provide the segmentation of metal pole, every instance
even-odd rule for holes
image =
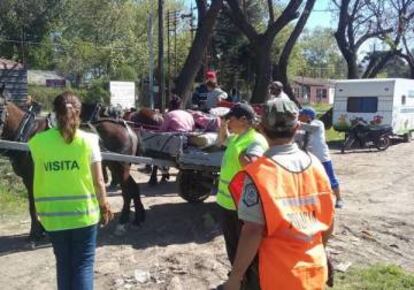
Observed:
[[[171,67],[171,60],[170,41],[170,30],[171,12],[167,11],[167,60],[168,64],[167,75],[167,92],[170,92],[170,85]]]
[[[164,14],[163,12],[164,0],[159,0],[158,3],[158,14],[159,26],[158,37],[159,44],[158,59],[159,81],[159,95],[161,103],[161,107],[160,109],[162,113],[165,112],[166,105],[165,94],[165,85],[164,62],[164,45],[163,41],[164,25]]]
[[[174,15],[174,76],[178,75],[177,74],[177,30],[178,12],[175,12]]]
[[[153,42],[152,34],[153,30],[152,21],[153,23],[153,11],[151,10],[149,15],[148,22],[148,35],[149,55],[149,75],[148,73],[149,81],[149,105],[151,109],[154,109],[154,105],[153,84],[154,64]]]

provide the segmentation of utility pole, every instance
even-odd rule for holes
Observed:
[[[153,40],[152,36],[153,30],[153,12],[152,7],[151,9],[148,20],[148,35],[149,55],[149,76],[148,74],[149,82],[149,105],[151,109],[154,109],[154,102],[153,87],[154,61],[153,44]]]
[[[173,75],[175,78],[177,70],[176,66],[176,53],[177,55],[176,47],[177,39],[176,41],[177,33],[177,19],[179,15],[179,12],[174,10],[175,11],[168,11],[167,14],[167,55],[168,67],[167,72],[168,70],[167,77],[168,77],[167,82],[167,92],[170,92],[170,88],[171,68],[172,61],[171,60],[171,42],[170,33],[173,32],[174,34],[174,73]]]
[[[170,87],[171,69],[171,60],[170,43],[170,30],[171,32],[170,24],[171,20],[170,16],[172,12],[168,11],[167,12],[167,64],[168,62],[167,69],[167,92],[170,93]]]
[[[177,11],[175,15],[174,13],[174,76],[178,75],[177,74],[177,27],[178,17],[178,13]]]
[[[164,17],[163,19],[164,14],[163,12],[164,0],[159,0],[158,3],[158,19],[159,23],[158,38],[159,45],[158,58],[159,81],[159,96],[161,104],[161,108],[160,109],[163,114],[165,111],[166,106],[165,91],[165,85],[164,62],[164,45],[163,41],[164,25]]]

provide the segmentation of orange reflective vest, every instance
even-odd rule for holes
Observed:
[[[236,175],[230,184],[229,189],[237,205],[241,195],[245,177],[249,176],[254,183],[259,193],[266,227],[264,236],[259,249],[259,262],[260,284],[262,290],[294,290],[305,289],[310,290],[323,289],[327,278],[327,260],[322,242],[322,232],[329,228],[333,220],[334,211],[333,206],[333,197],[328,177],[319,161],[312,157],[312,164],[302,172],[291,172],[267,157],[261,157]]]

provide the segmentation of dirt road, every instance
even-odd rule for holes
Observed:
[[[229,268],[224,249],[224,242],[216,223],[214,197],[209,198],[206,203],[198,205],[187,204],[176,195],[175,183],[168,183],[153,188],[142,186],[143,202],[147,210],[147,220],[141,228],[130,228],[126,236],[120,237],[114,236],[115,222],[100,232],[96,263],[96,289],[213,289],[225,279]],[[397,264],[414,273],[414,179],[412,175],[414,171],[414,144],[400,144],[391,147],[387,152],[372,152],[354,153],[342,155],[333,150],[332,157],[338,174],[341,180],[346,207],[337,212],[336,233],[330,244],[330,251],[337,266],[342,267],[351,264],[370,264],[378,261]],[[32,249],[26,242],[29,227],[28,216],[2,220],[0,227],[0,288],[5,289],[55,289],[55,273],[53,252],[48,244]],[[116,209],[120,209],[121,199],[118,195],[109,198]],[[149,178],[139,173],[135,173],[136,180],[143,183]]]

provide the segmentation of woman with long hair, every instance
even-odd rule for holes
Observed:
[[[81,105],[78,97],[68,91],[56,97],[53,104],[57,122],[57,127],[35,135],[29,142],[30,149],[34,163],[34,193],[36,212],[41,224],[49,234],[56,259],[58,290],[70,289],[85,290],[93,289],[93,273],[97,231],[99,220],[105,225],[112,219],[113,215],[109,206],[107,199],[101,164],[98,136],[79,130]]]

